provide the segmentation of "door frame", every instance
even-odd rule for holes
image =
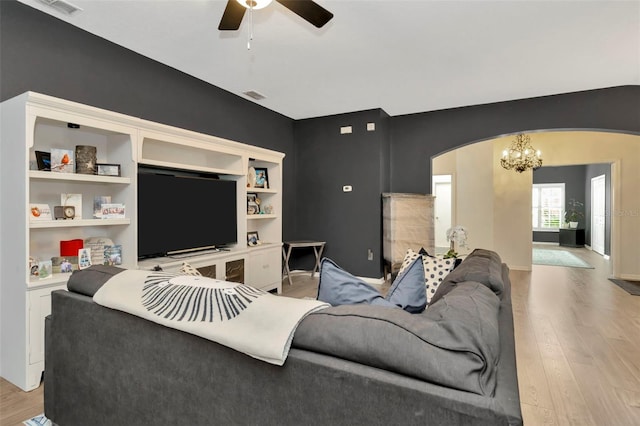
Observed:
[[[590,208],[591,214],[590,223],[591,227],[590,232],[590,244],[591,250],[603,256],[607,257],[605,253],[606,245],[606,220],[602,222],[602,226],[597,226],[595,211],[595,202],[594,191],[595,187],[594,183],[597,181],[602,181],[602,193],[599,201],[602,205],[603,215],[606,215],[606,175],[603,174],[592,178],[591,177],[590,186],[591,197],[590,202]],[[596,247],[593,242],[593,238],[596,228],[601,228],[602,241],[601,250],[596,250]]]

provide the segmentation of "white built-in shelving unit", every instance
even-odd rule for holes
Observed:
[[[44,366],[44,317],[50,313],[50,292],[65,288],[70,274],[59,273],[43,280],[30,275],[29,256],[45,261],[60,254],[60,241],[93,237],[105,237],[122,246],[122,268],[150,269],[158,264],[168,271],[177,270],[184,260],[218,279],[235,279],[265,290],[281,292],[282,200],[282,162],[285,154],[173,127],[31,92],[27,93],[1,103],[0,168],[1,172],[0,261],[0,375],[24,390],[30,390],[39,386]],[[147,165],[218,174],[220,179],[233,180],[237,185],[237,244],[224,251],[194,256],[187,259],[157,258],[138,262],[137,256],[137,165]],[[121,177],[103,176],[33,170],[36,151],[49,151],[54,148],[75,149],[75,145],[91,145],[97,148],[98,163],[120,164]],[[61,193],[82,194],[81,219],[29,221],[29,204],[59,205]],[[125,204],[125,219],[93,219],[93,198],[106,195],[112,196],[112,202]],[[247,170],[250,166],[268,168],[269,188],[248,188]],[[271,214],[247,215],[247,192],[258,193],[263,202],[273,208]],[[248,247],[246,237],[248,231],[259,232],[261,245]]]

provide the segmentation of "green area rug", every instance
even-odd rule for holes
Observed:
[[[640,281],[635,281],[619,279],[610,278],[609,280],[630,294],[636,296],[640,296]]]
[[[543,249],[533,248],[533,264],[540,265],[563,266],[567,267],[588,268],[594,268],[589,264],[568,251],[562,250]]]

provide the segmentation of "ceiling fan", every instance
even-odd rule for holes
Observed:
[[[246,10],[260,9],[265,7],[270,4],[272,0],[228,0],[226,7],[219,25],[218,29],[223,31],[234,30],[238,30]],[[328,21],[332,19],[333,14],[313,1],[309,0],[275,0],[284,6],[318,28],[323,27]]]

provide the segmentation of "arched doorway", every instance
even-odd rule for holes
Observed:
[[[499,252],[512,269],[531,270],[531,197],[532,175],[530,171],[520,174],[502,169],[498,164],[502,150],[511,143],[513,136],[503,136],[473,143],[432,158],[432,174],[454,174],[456,183],[452,192],[455,215],[451,223],[466,226],[470,233],[469,239],[472,246],[489,248]],[[640,279],[640,255],[634,242],[640,240],[640,226],[632,220],[634,212],[640,216],[640,201],[637,191],[640,180],[640,136],[616,133],[574,130],[527,132],[531,135],[534,148],[542,150],[544,165],[569,165],[593,163],[612,163],[612,170],[611,247],[612,275],[628,279]]]

